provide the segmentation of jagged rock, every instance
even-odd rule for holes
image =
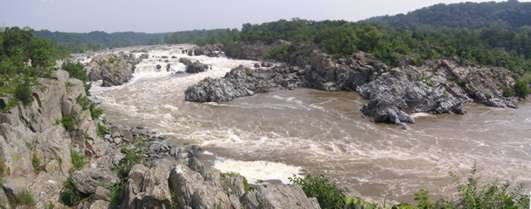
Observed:
[[[361,52],[349,57],[345,57],[337,59],[331,56],[318,51],[312,51],[305,76],[305,86],[311,88],[315,88],[328,91],[345,90],[351,91],[356,89],[356,87],[367,83],[375,79],[379,75],[387,70],[387,66],[366,54]]]
[[[202,173],[192,170],[190,167],[180,164],[176,168],[172,170],[169,180],[170,187],[174,195],[176,203],[177,204],[183,207],[187,207],[199,209],[204,209],[215,208],[224,209],[241,208],[237,191],[228,191],[222,187],[221,178],[233,178],[230,176],[224,176],[222,177],[220,173],[209,169],[207,173],[205,169]],[[243,185],[243,181],[239,183]]]
[[[118,177],[109,170],[105,169],[95,168],[86,168],[82,170],[74,172],[72,175],[72,180],[78,191],[84,194],[88,195],[96,193],[99,187],[106,185],[112,185],[118,183],[119,181]]]
[[[121,208],[128,209],[160,209],[171,208],[171,201],[172,199],[168,184],[168,176],[170,172],[170,168],[171,162],[161,162],[159,161],[154,168],[148,168],[142,165],[135,165],[130,171],[127,184],[123,204],[122,202]]]
[[[274,88],[293,89],[302,86],[302,80],[303,70],[297,67],[283,65],[279,66],[276,66],[270,69],[251,69],[240,66],[230,71],[224,78],[216,79],[208,78],[188,88],[185,93],[185,101],[202,102],[225,102],[233,100],[235,98],[254,95],[256,93],[266,92]]]
[[[300,187],[280,184],[266,184],[262,185],[254,186],[255,190],[248,193],[242,198],[242,203],[246,209],[282,209],[286,208],[295,209],[319,209],[320,207],[317,199],[313,198],[307,198],[304,192]]]
[[[202,63],[198,61],[193,62],[192,60],[185,58],[180,58],[179,61],[180,62],[186,66],[186,68],[185,72],[188,73],[198,73],[207,71],[210,67],[211,66]]]
[[[408,115],[412,113],[425,112],[437,114],[444,113],[464,113],[464,104],[472,99],[476,102],[495,107],[517,107],[512,100],[502,96],[503,88],[514,86],[514,80],[511,72],[501,68],[483,68],[459,66],[448,61],[444,60],[430,63],[420,67],[407,66],[393,69],[389,72],[383,74],[373,81],[357,88],[358,92],[370,102],[362,108],[362,112],[366,115],[374,118],[376,122],[395,123],[414,123],[413,119]]]
[[[135,58],[132,54],[118,53],[120,54],[113,54],[101,55],[94,58],[91,62],[87,64],[86,68],[89,73],[89,80],[94,81],[101,80],[103,81],[102,86],[106,87],[119,85],[123,84],[127,82],[131,79],[135,69],[135,65],[139,63],[140,59]]]
[[[222,49],[222,46],[218,44],[211,44],[213,45],[198,46],[194,47],[186,52],[190,56],[197,56],[204,55],[210,57],[220,57],[225,55]]]

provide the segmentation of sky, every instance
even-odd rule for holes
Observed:
[[[46,29],[53,31],[76,32],[104,31],[109,32],[131,31],[140,32],[167,32],[197,29],[232,28],[238,28],[244,23],[259,23],[284,19],[299,18],[315,20],[337,19],[353,21],[362,20],[370,17],[403,13],[427,6],[439,3],[453,3],[460,2],[464,0],[0,0],[0,26],[27,26],[37,30]],[[473,2],[485,2],[479,0]]]

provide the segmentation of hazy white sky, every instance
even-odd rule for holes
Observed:
[[[110,32],[123,31],[152,32],[163,32],[196,29],[210,29],[215,28],[238,27],[243,23],[258,23],[277,20],[282,18],[289,19],[296,17],[315,20],[332,19],[341,19],[354,21],[376,16],[402,13],[438,3],[451,3],[460,2],[464,0],[0,0],[0,24],[6,26],[27,26],[37,29],[45,29],[72,32],[85,32],[99,30]],[[477,0],[474,2],[482,2],[482,0]]]

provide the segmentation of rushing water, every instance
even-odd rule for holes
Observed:
[[[180,53],[179,46],[153,48],[149,53],[152,57],[139,64],[133,80],[122,86],[106,88],[94,87],[91,91],[95,98],[101,102],[110,121],[135,126],[146,126],[172,138],[175,143],[201,145],[216,156],[215,166],[222,171],[240,172],[252,181],[276,179],[286,182],[287,178],[295,174],[327,175],[352,194],[374,199],[410,200],[411,194],[423,186],[438,194],[447,195],[452,191],[454,179],[451,174],[464,175],[476,164],[483,176],[493,179],[508,180],[531,184],[531,105],[523,103],[519,109],[497,109],[474,105],[468,105],[466,115],[422,115],[407,131],[393,125],[373,124],[358,111],[366,101],[353,92],[325,92],[307,89],[299,89],[291,91],[278,91],[239,99],[223,104],[197,104],[184,101],[184,92],[187,87],[207,77],[221,77],[232,68],[241,65],[251,66],[255,62],[222,58],[190,57],[212,65],[212,71],[192,75],[165,71],[156,72],[154,65],[170,63],[173,71],[182,71],[185,67],[177,62],[178,58],[187,56]]]

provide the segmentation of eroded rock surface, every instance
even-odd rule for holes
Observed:
[[[89,81],[95,81],[102,80],[102,86],[107,87],[112,86],[121,85],[127,82],[131,79],[135,69],[135,65],[139,63],[140,59],[135,58],[132,54],[119,53],[117,54],[107,54],[98,56],[93,58],[91,62],[87,64],[86,68],[89,73]]]

